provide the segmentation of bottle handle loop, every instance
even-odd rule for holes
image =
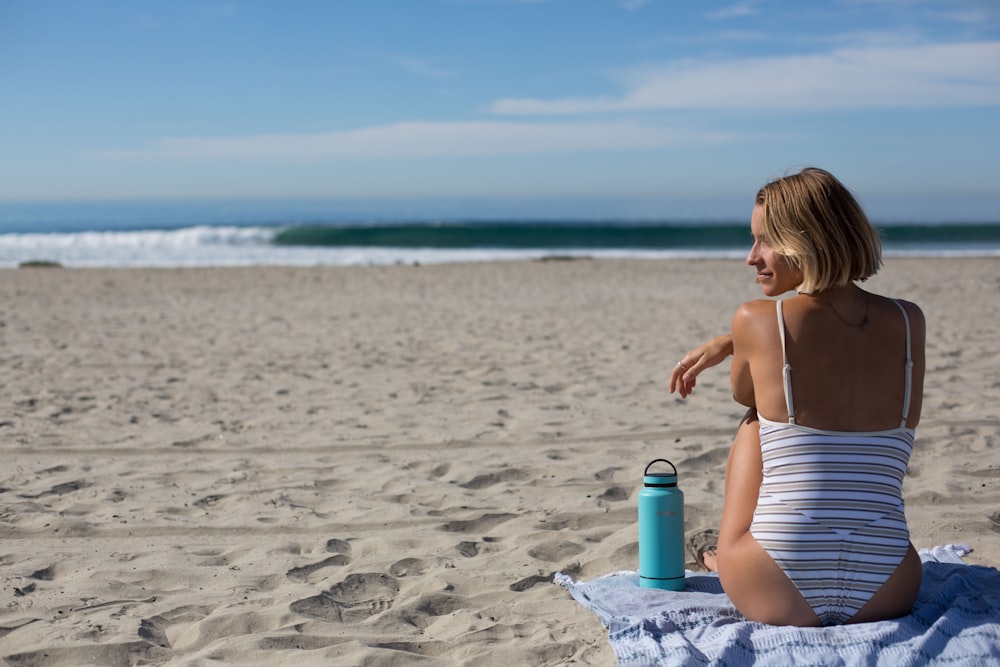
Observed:
[[[669,464],[673,470],[673,475],[677,477],[677,470],[675,465],[671,462],[669,460],[660,458],[661,459],[655,459],[648,464],[647,465],[644,471],[644,475],[647,475],[650,468],[656,463],[661,462]]]

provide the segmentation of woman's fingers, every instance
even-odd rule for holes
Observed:
[[[669,381],[669,392],[672,393],[681,387],[683,374],[687,371],[680,362],[675,364],[671,370]]]
[[[692,391],[695,386],[695,378],[700,371],[701,361],[701,356],[697,356],[695,361],[689,361],[697,352],[695,351],[688,354],[672,368],[670,377],[669,392],[679,391],[681,397],[686,398]]]

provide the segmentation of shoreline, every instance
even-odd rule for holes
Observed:
[[[301,223],[266,226],[185,226],[180,228],[87,230],[61,232],[0,233],[0,268],[15,268],[27,262],[48,262],[71,268],[179,268],[368,266],[527,261],[549,258],[585,258],[595,260],[742,260],[748,251],[746,222],[702,224],[619,220],[567,222],[538,220],[506,223],[482,221],[320,225]],[[1000,258],[1000,223],[900,224],[881,227],[885,258]]]

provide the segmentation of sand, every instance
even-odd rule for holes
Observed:
[[[726,328],[737,304],[760,295],[749,269],[737,261],[582,260],[432,266],[139,270],[20,269],[0,271],[0,338],[2,345],[0,440],[0,655],[11,665],[148,664],[335,665],[614,664],[602,625],[550,579],[559,570],[584,580],[637,566],[636,497],[646,461],[670,458],[679,468],[689,531],[716,525],[721,515],[724,460],[741,409],[732,402],[725,367],[703,375],[695,394],[684,402],[666,391],[669,368],[689,347]],[[923,418],[904,493],[916,547],[962,542],[974,547],[969,562],[1000,566],[1000,534],[991,530],[989,516],[1000,509],[1000,260],[996,259],[890,259],[871,288],[921,303],[928,319],[927,381]]]

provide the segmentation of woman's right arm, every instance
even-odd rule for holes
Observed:
[[[669,386],[670,394],[679,389],[681,398],[686,398],[694,390],[697,375],[702,371],[720,363],[733,353],[733,337],[729,333],[718,336],[686,353],[681,359],[679,363],[675,364],[671,371]]]

